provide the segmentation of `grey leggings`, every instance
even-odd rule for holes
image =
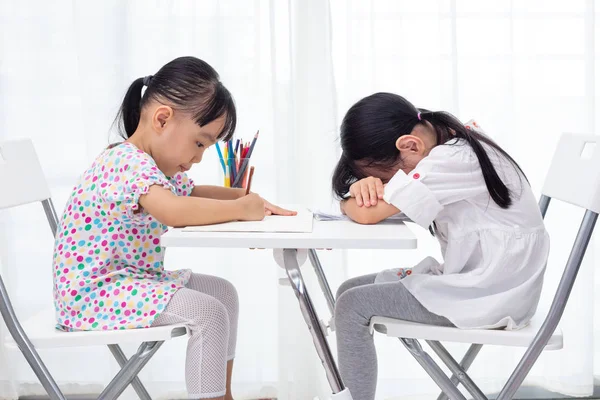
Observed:
[[[224,396],[226,392],[227,361],[234,358],[235,353],[238,318],[238,298],[237,293],[233,285],[225,279],[212,276],[193,273],[185,288],[179,289],[171,299],[162,313],[157,317],[152,326],[158,326],[179,323],[185,323],[192,334],[188,341],[186,359],[186,384],[189,398],[214,398]]]
[[[445,318],[429,312],[405,287],[401,282],[381,283],[373,283],[377,274],[371,274],[350,279],[344,282],[338,290],[335,308],[335,322],[337,342],[339,368],[344,382],[349,389],[354,400],[373,400],[375,396],[377,377],[377,358],[373,338],[369,331],[370,319],[374,316],[381,316],[434,325],[453,326],[451,322]]]

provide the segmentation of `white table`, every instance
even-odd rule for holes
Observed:
[[[278,259],[283,253],[283,264],[292,287],[299,301],[301,311],[312,335],[316,350],[322,362],[333,393],[332,399],[353,399],[345,387],[325,336],[325,327],[321,324],[303,280],[298,261],[299,254],[308,251],[308,256],[313,266],[330,311],[333,316],[335,301],[315,249],[416,249],[417,240],[414,234],[404,223],[397,221],[385,221],[376,225],[361,225],[348,221],[322,221],[314,220],[313,232],[309,233],[211,232],[186,232],[181,229],[172,229],[162,236],[161,245],[165,247],[243,248],[271,248]]]

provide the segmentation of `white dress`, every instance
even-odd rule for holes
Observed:
[[[400,170],[385,187],[384,200],[398,208],[413,221],[426,229],[435,221],[436,236],[440,243],[444,260],[441,264],[430,256],[413,268],[412,274],[399,281],[430,311],[445,317],[458,327],[463,329],[486,328],[520,329],[526,325],[534,314],[539,300],[549,251],[549,237],[545,229],[537,202],[527,181],[511,163],[489,146],[484,145],[500,177],[511,191],[513,203],[508,209],[502,209],[490,198],[476,154],[464,139],[455,139],[447,144],[436,146],[416,167],[409,175]]]

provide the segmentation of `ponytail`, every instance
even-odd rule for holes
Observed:
[[[482,143],[485,143],[510,161],[524,176],[523,172],[517,163],[499,146],[492,140],[486,136],[473,130],[467,128],[456,118],[450,114],[445,112],[432,112],[421,108],[418,116],[419,120],[431,122],[435,130],[437,138],[437,144],[443,144],[454,138],[460,138],[466,141],[473,150],[477,158],[481,168],[486,186],[491,197],[498,206],[506,209],[512,204],[512,200],[510,191],[499,176]]]
[[[142,96],[141,92],[144,86],[144,78],[138,78],[130,85],[126,93],[117,116],[115,122],[119,124],[119,132],[124,139],[131,137],[137,128],[140,119]]]

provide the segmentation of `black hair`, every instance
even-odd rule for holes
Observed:
[[[228,89],[221,83],[219,75],[208,63],[195,57],[188,56],[174,59],[162,67],[156,74],[135,80],[128,88],[115,121],[119,126],[119,133],[125,139],[130,138],[138,127],[142,108],[152,99],[162,103],[167,103],[176,109],[190,114],[197,124],[201,127],[225,115],[225,124],[217,138],[224,140],[228,140],[232,137],[235,130],[237,117],[234,101]],[[142,97],[143,86],[147,87]]]
[[[456,117],[446,112],[434,112],[424,109],[418,109],[403,97],[390,93],[376,93],[362,99],[352,106],[346,114],[341,125],[340,137],[343,153],[333,173],[332,186],[336,196],[343,198],[348,194],[350,185],[356,181],[366,177],[363,171],[365,165],[389,168],[401,162],[396,144],[397,138],[411,133],[414,127],[427,121],[433,125],[437,139],[436,145],[443,144],[455,138],[463,139],[470,145],[478,159],[487,188],[493,201],[502,208],[507,208],[512,204],[511,193],[499,176],[483,146],[486,144],[505,157],[524,175],[517,163],[499,146],[487,136],[465,127]],[[357,161],[363,162],[359,167]]]

